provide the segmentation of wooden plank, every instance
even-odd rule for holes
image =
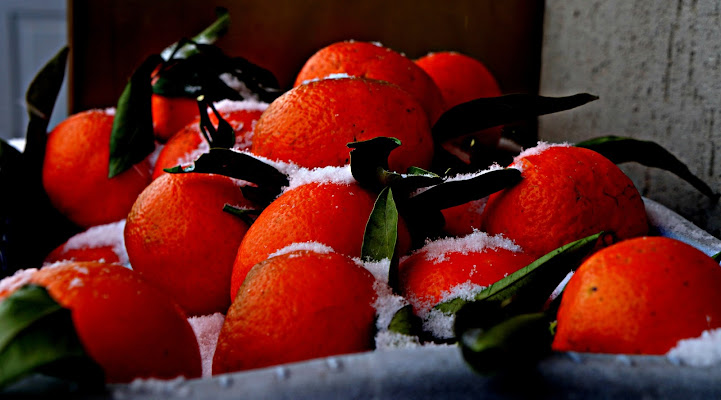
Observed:
[[[429,51],[457,50],[483,60],[496,75],[505,92],[538,92],[543,1],[521,0],[455,0],[441,3],[433,0],[358,1],[352,2],[325,0],[219,0],[203,2],[192,0],[69,0],[72,83],[71,108],[73,112],[93,107],[106,107],[114,104],[130,74],[147,55],[158,52],[181,37],[192,36],[215,19],[214,6],[223,6],[231,11],[231,29],[218,45],[231,55],[244,57],[274,72],[284,87],[289,86],[305,60],[316,50],[335,41],[349,39],[378,41],[413,58],[420,57]]]

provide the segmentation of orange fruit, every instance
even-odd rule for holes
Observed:
[[[253,205],[244,198],[236,180],[220,175],[190,173],[186,174],[165,174],[154,181],[138,197],[127,218],[124,234],[125,243],[130,263],[145,279],[168,292],[183,308],[189,315],[205,315],[217,312],[224,313],[230,304],[228,294],[233,263],[240,242],[249,227],[241,218],[223,211],[224,205],[228,204],[248,209]]]
[[[25,274],[25,283],[33,283],[46,287],[50,295],[62,306],[70,309],[77,333],[86,351],[105,371],[107,381],[113,383],[129,382],[136,378],[156,378],[167,379],[183,376],[187,378],[199,377],[201,373],[201,361],[197,341],[184,313],[166,294],[142,280],[135,272],[117,265],[92,262],[66,262],[56,264]],[[6,291],[3,295],[9,295],[11,291]]]
[[[95,261],[100,262],[124,264],[128,262],[123,239],[123,231],[125,224],[125,220],[119,222],[92,227],[73,236],[65,242],[50,252],[45,258],[44,263],[51,263],[68,260],[77,261]]]
[[[467,55],[452,51],[432,52],[414,61],[433,79],[440,91],[441,91],[447,110],[459,104],[480,98],[501,96],[502,92],[494,76],[482,62]],[[502,126],[486,129],[473,136],[484,145],[495,147],[500,139],[502,132]]]
[[[167,141],[180,130],[199,116],[199,109],[196,99],[184,97],[169,97],[152,93],[151,100],[151,106],[154,130],[154,134],[157,140],[162,143]]]
[[[648,232],[648,222],[644,204],[640,194],[630,179],[612,162],[598,153],[579,147],[540,145],[519,155],[510,166],[522,170],[522,179],[518,184],[490,195],[482,215],[481,229],[491,234],[502,234],[513,240],[531,255],[540,256],[565,244],[602,231],[613,232],[619,240],[643,235]]]
[[[306,81],[325,78],[333,74],[345,74],[355,77],[360,77],[384,81],[397,85],[417,99],[426,113],[429,121],[433,123],[437,120],[445,109],[441,92],[429,75],[410,59],[401,54],[379,44],[359,41],[344,41],[334,43],[319,50],[308,59],[297,76],[293,86],[298,86]]]
[[[258,264],[249,273],[229,310],[219,336],[213,362],[213,374],[243,370],[340,354],[359,352],[372,349],[373,343],[375,310],[372,305],[376,295],[373,287],[374,279],[370,273],[347,257],[332,252],[324,254],[306,250],[280,254]]]
[[[700,336],[703,331],[721,327],[721,269],[717,262],[696,248],[674,239],[659,237],[643,237],[624,241],[600,250],[586,260],[568,282],[562,296],[553,348],[560,351],[638,354],[664,354],[680,340]]]
[[[293,243],[316,242],[330,247],[336,252],[353,257],[360,257],[365,228],[377,196],[373,193],[360,187],[357,183],[327,182],[312,182],[287,190],[263,210],[245,235],[239,247],[233,268],[230,295],[233,299],[251,267],[267,258],[273,253]],[[401,219],[398,230],[400,254],[405,254],[410,247],[410,236],[405,225]]]
[[[188,165],[203,153],[207,153],[210,147],[199,128],[199,116],[168,140],[164,147],[160,151],[156,160],[152,176],[152,180],[165,173],[164,169],[174,167],[178,165]],[[232,126],[235,132],[236,140],[235,149],[244,150],[249,148],[255,124],[265,108],[265,103],[259,103],[223,101],[216,105],[217,111],[221,113],[221,117]],[[217,118],[211,111],[210,118],[215,127],[218,123]]]
[[[71,116],[56,126],[48,135],[42,174],[43,185],[53,206],[74,223],[82,227],[88,227],[115,222],[125,218],[137,196],[150,182],[150,165],[147,159],[113,178],[108,178],[109,162],[109,146],[114,116],[112,112],[100,110],[89,110]]]
[[[388,164],[392,170],[403,172],[410,166],[429,168],[433,155],[433,143],[427,118],[416,100],[397,86],[379,81],[360,78],[341,78],[315,81],[296,87],[282,95],[270,104],[257,123],[253,137],[251,152],[269,159],[295,163],[303,167],[343,166],[349,162],[349,149],[346,145],[350,142],[367,140],[379,136],[396,137],[403,144],[391,153]]]
[[[403,260],[399,266],[399,280],[402,294],[412,303],[416,313],[428,312],[433,307],[443,301],[445,297],[453,297],[453,291],[469,284],[484,287],[494,283],[534,261],[535,257],[526,254],[511,241],[499,236],[489,236],[481,231],[461,238],[450,238],[433,241]],[[469,286],[463,290],[471,290]]]
[[[486,203],[487,198],[480,199],[441,210],[445,221],[443,230],[450,235],[455,236],[463,236],[471,234],[476,230],[480,230],[481,222],[481,215]]]
[[[415,63],[423,69],[433,80],[441,91],[447,110],[459,104],[480,98],[501,96],[502,92],[494,76],[482,62],[470,56],[455,51],[444,51],[430,53],[416,60]]]

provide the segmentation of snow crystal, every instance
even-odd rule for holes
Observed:
[[[318,183],[323,184],[327,183],[340,184],[350,184],[356,181],[352,176],[350,166],[346,165],[347,166],[339,167],[329,166],[310,169],[302,168],[292,172],[290,175],[290,183],[286,190],[290,190],[309,183]]]
[[[523,151],[514,158],[513,163],[515,164],[510,168],[515,168],[522,171],[522,167],[521,163],[518,163],[519,160],[527,157],[536,155],[540,154],[546,150],[553,147],[570,147],[573,145],[567,142],[559,143],[551,143],[540,141],[538,141],[536,146],[530,148]]]
[[[721,328],[710,330],[705,330],[700,337],[680,340],[675,347],[670,350],[666,355],[672,362],[682,363],[688,365],[699,367],[707,367],[721,362]]]
[[[310,241],[308,242],[299,242],[293,243],[282,248],[270,254],[267,258],[270,258],[290,253],[297,251],[309,251],[321,254],[333,253],[334,251],[332,248],[324,244],[317,242]]]
[[[124,219],[113,223],[91,227],[85,231],[75,235],[68,240],[64,246],[64,250],[69,250],[95,248],[110,246],[115,253],[119,258],[119,263],[127,267],[129,264],[128,256],[125,248],[124,237],[124,230],[126,221]]]
[[[375,281],[373,287],[377,295],[373,305],[376,310],[376,326],[379,332],[387,331],[388,327],[394,316],[400,309],[409,304],[408,302],[404,297],[394,294],[389,285],[380,281]]]
[[[225,319],[224,315],[219,312],[214,314],[187,318],[194,332],[200,349],[202,364],[202,377],[210,377],[212,374],[212,362],[217,343],[218,338]]]
[[[331,73],[331,74],[324,76],[326,77],[308,79],[301,82],[302,86],[313,82],[330,79],[341,79],[352,78],[352,76],[346,73]]]
[[[423,327],[425,331],[432,333],[433,336],[440,339],[449,339],[454,337],[453,327],[455,322],[455,314],[447,314],[437,309],[431,309],[423,319]]]
[[[420,342],[417,336],[413,336],[385,330],[387,331],[379,331],[376,336],[375,339],[376,350],[390,350],[397,349],[416,348],[421,346]]]
[[[165,380],[154,378],[137,378],[124,387],[120,386],[116,388],[115,397],[125,397],[120,390],[124,390],[130,393],[141,394],[148,394],[163,395],[163,397],[186,397],[190,395],[190,387],[186,385],[187,380],[182,377],[178,377],[171,380]]]
[[[388,284],[388,277],[390,266],[390,260],[386,259],[379,261],[369,261],[367,260],[363,261],[359,259],[354,259],[356,262],[367,270],[373,275],[376,280]]]
[[[106,114],[111,116],[115,116],[116,110],[114,107],[109,107],[104,109],[98,110]]]
[[[481,252],[487,249],[497,249],[502,248],[514,252],[518,252],[522,249],[511,240],[501,235],[495,235],[491,236],[484,232],[478,231],[462,237],[451,237],[428,242],[417,252],[424,252],[427,260],[432,261],[437,264],[444,261],[447,253],[456,253],[467,254],[470,252]]]
[[[72,289],[77,287],[81,287],[84,286],[82,279],[81,279],[77,277],[73,279],[72,279],[68,286],[68,289]]]
[[[233,89],[237,92],[244,98],[259,100],[259,96],[247,87],[245,83],[239,79],[234,75],[230,73],[223,73],[218,76],[228,87]]]
[[[265,102],[256,100],[240,100],[242,101],[225,99],[218,102],[214,103],[214,106],[218,112],[223,113],[227,113],[235,111],[243,110],[252,111],[264,111],[268,108],[269,104]]]
[[[503,167],[496,163],[495,163],[490,166],[484,170],[476,172],[456,174],[456,175],[445,177],[444,180],[446,182],[458,181],[469,180],[485,174],[494,171],[504,169]]]
[[[33,275],[38,270],[35,268],[29,268],[16,271],[12,276],[5,277],[4,279],[0,280],[0,292],[12,292],[29,283]]]

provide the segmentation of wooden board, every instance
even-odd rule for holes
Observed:
[[[357,1],[308,0],[214,0],[201,2],[194,0],[69,0],[71,59],[71,112],[114,105],[132,71],[149,55],[158,52],[181,37],[191,37],[215,20],[215,6],[225,7],[231,12],[231,27],[228,34],[217,43],[228,55],[244,57],[274,72],[284,87],[289,86],[305,60],[318,49],[335,41],[350,39],[379,42],[412,58],[420,57],[429,51],[457,50],[483,60],[498,78],[505,92],[538,92],[543,1],[515,0],[455,0],[443,2],[427,0]]]

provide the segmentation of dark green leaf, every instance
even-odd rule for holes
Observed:
[[[223,206],[223,211],[236,216],[242,219],[246,224],[250,226],[254,221],[253,217],[259,214],[258,210],[252,209],[244,209],[233,206],[227,204]]]
[[[175,173],[180,172],[213,173],[247,181],[260,185],[274,186],[279,189],[289,184],[288,177],[273,166],[247,153],[227,149],[211,148],[209,152],[201,155],[192,166],[183,169],[173,168],[165,171]]]
[[[67,46],[62,49],[40,70],[31,83],[26,93],[26,103],[29,120],[26,136],[26,143],[24,152],[28,168],[31,168],[35,179],[39,177],[44,157],[48,125],[59,93],[64,79],[69,49]]]
[[[163,60],[157,55],[152,55],[144,61],[142,65],[136,70],[122,93],[118,102],[114,119],[110,143],[109,178],[112,178],[125,171],[143,160],[155,150],[151,104],[152,87],[151,82],[151,73]]]
[[[417,336],[421,334],[422,326],[422,320],[413,313],[412,305],[406,305],[397,311],[389,323],[388,330],[392,332],[413,336]]]
[[[490,98],[482,98],[463,103],[451,108],[440,117],[433,127],[432,132],[436,141],[441,142],[495,126],[502,125],[538,116],[576,108],[591,101],[598,100],[597,96],[583,93],[565,97],[546,97],[528,94],[514,94]]]
[[[719,252],[711,256],[716,262],[721,262],[721,252]]]
[[[347,143],[347,147],[351,148],[350,155],[350,165],[352,174],[356,181],[363,186],[373,191],[378,191],[389,184],[389,181],[401,179],[400,174],[389,172],[388,158],[393,150],[402,145],[399,139],[387,137],[378,137],[363,141]]]
[[[488,329],[472,328],[462,332],[459,337],[459,342],[465,361],[478,373],[488,375],[511,369],[516,369],[531,365],[550,353],[552,338],[549,318],[543,313],[533,313],[514,316]]]
[[[378,196],[366,226],[362,245],[361,258],[365,260],[380,261],[385,259],[392,260],[396,249],[397,238],[398,234],[397,229],[399,217],[391,189],[386,186]]]
[[[216,20],[209,26],[191,40],[196,43],[207,44],[213,43],[227,32],[230,24],[230,15],[227,9],[220,7],[216,8]],[[173,58],[185,58],[197,53],[196,47],[192,44],[190,44],[185,41],[181,41],[175,43],[163,50],[161,54],[162,58],[167,61]]]
[[[434,186],[411,198],[408,203],[422,204],[424,208],[436,210],[441,210],[483,198],[491,194],[516,184],[521,180],[521,172],[516,169],[511,168],[491,171],[476,176],[468,179],[446,181],[440,184]]]
[[[646,166],[663,169],[671,172],[686,181],[702,193],[717,202],[720,195],[714,191],[704,182],[692,173],[687,166],[667,150],[655,142],[615,136],[607,136],[588,140],[576,144],[576,146],[591,149],[603,155],[615,163],[636,162]]]
[[[198,52],[184,59],[176,59],[164,64],[153,86],[153,92],[168,97],[184,97],[195,98],[202,94],[210,101],[253,99],[258,99],[265,102],[271,102],[282,93],[277,80],[271,72],[240,57],[231,58],[226,55],[217,47],[210,45],[194,44]],[[234,80],[241,84],[229,86],[229,80]]]
[[[73,380],[97,388],[103,385],[104,379],[102,370],[86,353],[75,331],[70,311],[60,306],[52,299],[44,288],[34,285],[28,285],[19,289],[0,303],[0,326],[4,327],[0,335],[0,389],[30,374],[38,373]]]
[[[430,186],[441,182],[443,180],[438,175],[420,168],[410,167],[406,174],[388,171],[388,158],[393,150],[402,145],[398,139],[386,137],[377,137],[364,141],[348,143],[347,146],[352,149],[350,153],[350,161],[351,171],[355,179],[363,186],[373,191],[378,191],[387,186],[392,186],[397,196],[406,197],[408,193],[420,188]]]
[[[473,302],[487,302],[497,304],[504,308],[506,314],[518,314],[540,310],[553,291],[568,273],[576,268],[580,263],[597,245],[605,234],[601,232],[570,243],[560,247],[546,254],[527,266],[511,274],[481,291],[475,297]],[[455,299],[435,306],[436,308],[448,314],[456,313],[461,307],[470,302],[460,299]]]

